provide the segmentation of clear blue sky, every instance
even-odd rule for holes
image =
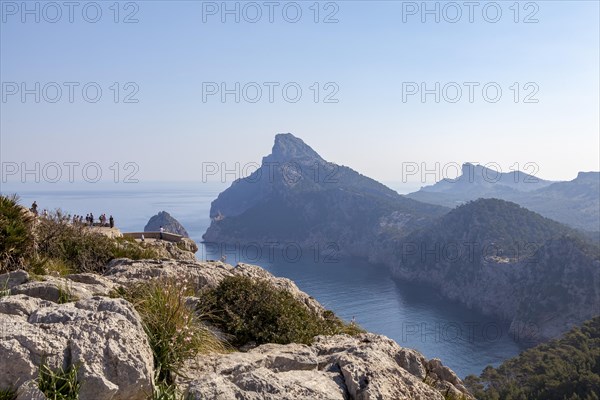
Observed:
[[[179,1],[120,2],[119,23],[114,23],[113,1],[101,2],[102,16],[97,24],[84,21],[82,13],[83,1],[74,11],[72,24],[65,6],[57,23],[50,23],[57,11],[40,4],[40,22],[20,10],[21,2],[3,2],[0,43],[3,96],[1,107],[1,162],[29,163],[99,162],[104,168],[116,162],[136,162],[140,168],[137,177],[144,181],[201,179],[202,162],[248,163],[258,161],[269,152],[276,132],[291,132],[302,138],[328,160],[346,165],[381,181],[401,181],[402,163],[496,162],[505,170],[515,163],[535,162],[539,167],[538,175],[550,179],[573,179],[579,170],[599,170],[599,1],[539,1],[525,9],[525,2],[519,2],[519,23],[514,23],[514,1],[498,2],[503,13],[497,23],[486,22],[481,9],[490,2],[480,2],[470,23],[467,7],[462,6],[462,19],[455,23],[448,22],[456,13],[440,1],[440,23],[429,14],[423,24],[420,13],[409,15],[411,4],[397,1],[343,1],[320,5],[319,23],[314,23],[314,1],[299,2],[303,15],[296,24],[284,20],[281,1],[274,10],[274,23],[269,22],[268,8],[260,1],[262,17],[257,23],[246,22],[256,14],[250,7],[237,24],[231,14],[223,24],[220,15],[203,15],[223,2]],[[473,103],[469,103],[466,86],[461,101],[435,103],[431,94],[423,104],[418,94],[402,102],[403,82],[425,82],[431,89],[436,82],[478,82]],[[224,104],[218,95],[203,100],[203,82],[249,83],[279,82],[273,103],[269,102],[267,86],[263,86],[263,97],[256,104],[228,95]],[[61,101],[34,103],[34,96],[9,95],[10,82],[33,84],[77,82],[73,103],[68,102],[68,89],[63,84]],[[139,103],[122,103],[123,97],[134,89],[121,87],[119,102],[114,104],[111,83],[135,82]],[[104,92],[99,102],[90,104],[82,98],[81,87],[88,82],[97,82]],[[304,92],[298,102],[291,103],[282,98],[281,87],[288,82],[297,82]],[[496,82],[504,92],[497,103],[486,102],[480,88],[488,82]],[[537,85],[536,103],[523,103],[523,99],[535,86],[523,87],[528,81]],[[323,103],[323,97],[337,86],[336,103]],[[312,83],[319,82],[321,99],[315,104]],[[520,84],[520,100],[514,103],[513,82]],[[123,18],[134,11],[137,23],[122,23]],[[287,19],[294,19],[295,8],[288,5]],[[337,23],[321,22],[332,12]],[[522,23],[531,13],[538,23]],[[94,19],[95,9],[87,8],[87,18]],[[495,10],[488,7],[488,19],[494,19]],[[55,96],[51,86],[46,97]]]

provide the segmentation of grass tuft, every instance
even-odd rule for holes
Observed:
[[[17,397],[17,393],[15,389],[11,388],[7,388],[3,389],[0,389],[0,400],[15,400]]]
[[[63,304],[71,302],[78,301],[79,299],[78,297],[73,294],[71,289],[66,285],[64,287],[62,286],[58,286],[58,291],[59,295],[58,300],[58,304]]]
[[[66,370],[59,368],[58,370],[54,371],[50,369],[44,359],[40,367],[38,381],[38,387],[48,400],[77,400],[79,397],[80,384],[78,381],[76,366],[72,366]]]
[[[164,383],[158,383],[155,387],[153,394],[150,400],[187,400],[191,397],[185,395],[179,391],[176,385],[169,385]]]
[[[146,333],[153,351],[157,385],[164,384],[168,386],[173,385],[175,376],[179,374],[185,360],[192,358],[201,353],[218,352],[226,352],[226,345],[217,338],[213,333],[197,316],[193,310],[186,306],[186,296],[193,294],[186,280],[181,280],[161,278],[138,285],[126,294],[126,299],[130,301],[141,315]]]
[[[0,298],[3,297],[8,296],[11,294],[11,290],[8,285],[9,279],[10,279],[8,276],[5,282],[0,282]],[[0,399],[1,400],[1,396]]]

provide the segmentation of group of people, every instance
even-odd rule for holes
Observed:
[[[93,226],[95,221],[93,213],[88,213],[85,218],[81,215],[73,215],[72,218],[69,214],[66,219],[74,224],[78,224],[83,225],[85,219],[85,225],[89,226]],[[98,219],[100,224],[99,225],[103,227],[107,227],[114,228],[114,219],[112,215],[107,219],[106,214],[102,214]],[[30,209],[33,214],[37,216],[39,215],[38,210],[38,206],[35,200]],[[48,211],[45,208],[41,216],[48,217]]]
[[[99,218],[98,219],[101,227],[107,227],[113,228],[114,226],[114,219],[112,215],[108,218],[107,219],[106,214],[101,214]],[[93,214],[94,213],[90,213],[86,215],[85,220],[87,225],[92,226],[94,225],[95,220]],[[80,218],[80,222],[84,221],[82,216],[81,216],[77,216]]]

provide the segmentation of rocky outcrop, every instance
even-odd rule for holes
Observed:
[[[181,385],[193,399],[230,399],[255,400],[263,399],[276,400],[304,398],[309,399],[350,399],[361,400],[374,399],[431,400],[456,399],[472,399],[455,374],[438,360],[427,360],[418,352],[400,347],[397,343],[383,336],[372,334],[364,334],[357,337],[343,335],[318,337],[312,346],[295,344],[283,345],[268,344],[260,346],[248,352],[202,358],[191,362],[185,375],[192,379],[182,379]]]
[[[115,286],[112,282],[98,275],[90,273],[72,274],[65,277],[44,276],[39,280],[30,280],[28,274],[24,271],[16,271],[0,276],[0,283],[5,275],[9,277],[17,275],[26,279],[20,280],[20,284],[11,286],[10,294],[21,294],[57,303],[82,299],[86,299],[95,296],[108,296]]]
[[[94,226],[89,228],[92,232],[104,235],[112,239],[123,237],[123,235],[120,229],[116,228],[115,227],[111,228],[107,226]]]
[[[103,276],[92,274],[74,274],[61,277],[49,276],[33,277],[21,270],[0,276],[7,289],[0,301],[0,359],[8,362],[0,362],[0,389],[11,387],[18,389],[19,400],[43,399],[37,383],[40,365],[45,361],[51,369],[77,367],[81,388],[79,398],[83,400],[145,400],[153,390],[153,356],[139,316],[132,305],[125,300],[107,297],[135,284],[158,278],[186,279],[197,290],[215,287],[226,277],[238,275],[269,282],[276,287],[286,290],[309,309],[321,314],[326,311],[317,301],[303,292],[289,279],[275,277],[260,267],[244,264],[233,266],[219,262],[207,262],[172,260],[142,260],[116,259],[107,265]],[[377,399],[472,399],[456,375],[438,360],[428,360],[417,351],[401,347],[391,339],[376,334],[362,334],[356,337],[345,335],[317,337],[313,345],[290,344],[286,345],[266,344],[244,352],[202,355],[187,361],[177,383],[180,389],[194,399],[348,399],[356,400]],[[193,305],[199,299],[190,297],[188,303]]]
[[[179,242],[174,242],[163,240],[146,240],[140,243],[141,247],[152,249],[157,252],[159,259],[172,259],[177,260],[192,261],[196,259],[195,253],[198,251],[198,247],[194,241],[188,238],[182,238]]]
[[[35,382],[41,363],[46,362],[51,369],[77,367],[79,380],[82,384],[79,398],[83,400],[138,400],[146,399],[153,389],[153,360],[151,351],[139,317],[131,305],[124,300],[101,297],[93,297],[72,303],[59,304],[22,294],[0,297],[0,320],[2,328],[0,346],[0,388],[12,387],[19,390],[21,399],[31,399],[38,395]]]
[[[162,226],[166,232],[174,233],[182,236],[189,239],[189,234],[180,222],[178,221],[167,212],[165,211],[160,211],[159,213],[150,218],[150,219],[144,228],[144,232],[158,232]]]

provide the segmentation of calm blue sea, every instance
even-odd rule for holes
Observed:
[[[508,333],[506,325],[439,297],[436,291],[417,285],[394,281],[385,267],[369,265],[362,260],[346,260],[337,258],[334,250],[325,243],[300,254],[293,244],[281,243],[260,249],[254,246],[202,246],[197,255],[199,259],[215,259],[226,253],[229,264],[244,260],[260,265],[275,275],[292,279],[303,290],[348,321],[353,318],[367,330],[386,335],[397,341],[401,346],[414,348],[431,358],[438,357],[461,377],[471,374],[479,374],[486,365],[496,365],[517,354],[523,349],[523,344],[517,344]],[[41,210],[59,208],[72,214],[86,214],[92,211],[96,217],[103,213],[114,216],[117,226],[123,231],[141,231],[151,216],[162,210],[167,211],[184,225],[192,238],[198,243],[209,224],[210,202],[227,186],[219,183],[206,183],[66,184],[4,184],[0,189],[1,194],[18,193],[23,205],[29,206],[35,200]]]

